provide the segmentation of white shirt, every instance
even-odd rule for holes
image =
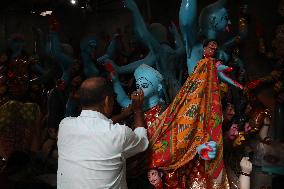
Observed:
[[[58,140],[58,154],[59,152],[57,179],[57,189],[64,189],[127,189],[126,180],[126,158],[130,157],[147,149],[149,142],[147,138],[147,133],[145,128],[140,127],[135,129],[134,132],[128,127],[124,125],[115,124],[101,113],[89,110],[83,110],[80,116],[75,118],[69,117],[62,120],[59,127]]]

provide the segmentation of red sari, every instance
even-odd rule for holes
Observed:
[[[150,142],[148,157],[148,168],[156,168],[161,169],[166,173],[164,186],[167,188],[200,188],[204,189],[219,188],[227,188],[227,182],[224,169],[223,156],[222,121],[222,112],[217,71],[215,58],[204,58],[198,63],[194,73],[189,77],[176,97],[169,107],[148,126],[148,135]],[[198,146],[211,140],[215,141],[218,146],[216,158],[210,161],[205,161],[196,156]]]

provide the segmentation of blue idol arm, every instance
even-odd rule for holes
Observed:
[[[140,65],[145,64],[146,64],[150,66],[154,66],[157,60],[157,59],[153,52],[150,51],[146,57],[140,60],[136,61],[124,66],[118,67],[117,66],[117,70],[118,74],[126,74],[133,73],[137,67],[138,68]]]
[[[217,62],[216,66],[217,66],[218,77],[221,78],[219,79],[229,84],[238,88],[243,89],[243,86],[237,82],[228,77],[224,72],[232,71],[232,68],[229,67],[221,64],[220,62]]]
[[[114,78],[113,83],[114,90],[117,96],[117,101],[122,108],[126,108],[131,104],[131,100],[127,95],[124,90],[119,80]]]
[[[154,51],[158,51],[160,46],[159,42],[156,40],[148,30],[143,19],[139,10],[136,4],[133,0],[124,0],[124,3],[125,7],[129,9],[131,13],[133,18],[134,26],[135,31],[142,41],[150,50]]]
[[[108,60],[105,60],[103,65],[105,66],[106,71],[108,71],[111,77],[113,84],[114,91],[117,96],[117,101],[121,107],[125,108],[129,106],[131,104],[131,100],[130,99],[125,92],[122,86],[117,73],[116,71],[115,64],[112,60],[106,59]]]
[[[193,45],[197,42],[198,34],[198,26],[197,19],[198,21],[197,14],[197,0],[182,0],[179,13],[179,20],[181,32],[182,34],[184,39],[187,56],[189,59],[191,56],[191,52]]]
[[[183,43],[182,38],[176,27],[174,23],[171,23],[173,24],[169,27],[171,28],[169,29],[173,36],[175,41],[175,51],[177,56],[180,57],[184,55],[185,53],[185,48]]]

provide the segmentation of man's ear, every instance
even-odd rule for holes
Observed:
[[[111,101],[111,97],[110,96],[106,96],[104,99],[104,104],[103,102],[104,106],[108,106]]]

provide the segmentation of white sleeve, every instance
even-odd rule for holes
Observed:
[[[149,142],[147,136],[147,132],[145,128],[141,127],[136,128],[133,132],[129,127],[125,127],[125,138],[123,146],[123,153],[125,158],[128,158],[146,150],[148,147]]]

